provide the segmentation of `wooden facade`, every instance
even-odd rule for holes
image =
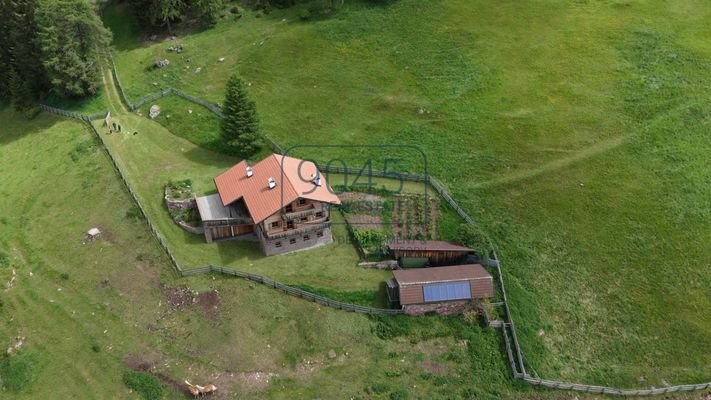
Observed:
[[[471,253],[472,255],[475,250],[449,242],[437,241],[423,241],[413,240],[411,241],[394,241],[389,243],[388,246],[391,256],[399,261],[406,259],[416,259],[427,258],[429,266],[438,266],[455,265],[464,262]]]
[[[267,255],[273,255],[302,250],[311,247],[332,242],[332,237],[330,229],[330,208],[328,204],[308,199],[300,198],[286,205],[278,212],[268,217],[259,224],[259,238],[262,250]]]
[[[480,264],[462,265],[402,270],[393,271],[394,278],[388,281],[386,285],[389,299],[391,303],[398,303],[405,308],[411,305],[416,305],[488,298],[493,297],[495,293],[493,278]],[[426,288],[444,284],[460,284],[460,290],[465,283],[468,290],[458,297],[444,300],[428,301],[425,297]]]
[[[254,224],[250,217],[242,201],[237,201],[228,206],[223,206],[216,195],[195,198],[201,216],[205,238],[208,243],[215,241],[237,238],[243,238],[256,239],[254,232]]]

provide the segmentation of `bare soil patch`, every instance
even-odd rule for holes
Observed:
[[[439,363],[431,360],[425,360],[420,364],[423,369],[428,372],[433,374],[440,375],[444,375],[448,372],[449,368],[446,364]]]
[[[241,387],[249,391],[256,391],[264,389],[268,387],[271,383],[273,378],[277,376],[276,374],[258,371],[253,372],[243,372],[236,375],[236,376]]]
[[[356,228],[363,230],[371,230],[383,232],[382,220],[380,216],[365,214],[347,214],[346,218],[348,222]]]
[[[203,313],[212,318],[218,316],[220,300],[219,292],[213,290],[206,292],[197,292],[185,287],[170,288],[164,287],[162,289],[167,299],[167,303],[170,310],[179,310],[194,305],[199,306]]]

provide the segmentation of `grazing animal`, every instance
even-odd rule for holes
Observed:
[[[217,387],[213,384],[207,384],[203,389],[203,394],[208,394],[213,393],[217,391]]]
[[[191,384],[190,382],[186,380],[185,383],[187,387],[190,392],[195,398],[204,396],[204,395],[213,393],[217,391],[217,387],[213,384],[209,384],[205,386],[195,385]]]
[[[192,395],[196,398],[200,395],[200,392],[198,388],[190,383],[189,381],[185,380],[185,384],[186,384],[188,389]]]

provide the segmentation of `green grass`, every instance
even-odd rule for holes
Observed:
[[[707,95],[711,82],[711,7],[701,1],[602,1],[592,2],[538,1],[492,4],[481,1],[428,2],[419,0],[403,0],[383,6],[346,5],[333,17],[312,22],[300,22],[297,10],[278,10],[262,19],[248,13],[240,21],[220,22],[216,28],[181,38],[188,51],[178,58],[165,52],[166,43],[120,52],[116,63],[131,98],[138,98],[169,85],[219,103],[228,74],[237,71],[250,83],[266,132],[282,144],[414,144],[427,151],[429,169],[494,239],[501,257],[520,336],[530,365],[543,377],[632,387],[707,381],[711,375],[711,324],[704,311],[711,308],[709,264],[711,257],[709,152],[709,110]],[[357,168],[367,151],[315,147],[305,153],[320,160],[342,158]],[[174,63],[167,71],[149,72],[146,68],[155,58],[167,56]]]
[[[155,120],[172,133],[189,141],[196,145],[209,150],[219,151],[223,149],[220,143],[220,119],[210,111],[200,106],[176,96],[168,96],[155,101],[145,106],[140,110],[144,115],[148,115],[148,111],[153,104],[161,106],[161,112]]]
[[[123,379],[124,384],[141,395],[146,400],[159,400],[163,398],[165,394],[165,387],[158,378],[147,372],[129,371],[124,372]]]
[[[7,389],[0,389],[0,397],[18,399],[65,398],[138,400],[141,395],[124,384],[123,371],[145,364],[155,366],[154,373],[166,385],[166,399],[183,398],[169,382],[215,383],[226,398],[255,399],[332,398],[369,397],[367,390],[375,382],[389,385],[382,395],[405,390],[414,398],[444,399],[475,392],[488,399],[512,396],[508,370],[500,351],[499,333],[455,320],[425,317],[407,321],[407,329],[381,340],[375,332],[381,321],[356,314],[331,309],[238,279],[208,276],[179,278],[142,220],[126,216],[135,207],[99,146],[71,158],[75,149],[93,138],[90,130],[78,123],[43,114],[30,122],[8,110],[0,110],[0,166],[3,176],[0,200],[0,251],[8,256],[8,268],[15,269],[18,277],[13,287],[7,290],[3,276],[0,309],[0,345],[5,349],[16,344],[17,336],[25,339],[10,361],[0,360],[0,374]],[[198,293],[218,293],[219,300],[208,307],[199,302],[176,309],[168,305],[167,292],[184,286]],[[422,373],[425,361],[447,372],[446,380]],[[97,226],[103,233],[97,241],[84,243],[86,230]],[[271,378],[263,387],[252,384],[258,376]],[[520,398],[539,395],[528,391],[514,394]],[[327,356],[332,349],[338,354],[333,360]],[[429,385],[436,380],[442,385]]]
[[[98,93],[92,96],[80,99],[70,99],[62,98],[56,95],[52,94],[44,101],[46,105],[62,109],[90,115],[96,113],[108,111],[108,103],[105,94],[104,89],[100,88]]]
[[[347,237],[347,233],[340,216],[334,213],[334,243],[305,252],[301,252],[274,257],[263,257],[257,242],[230,241],[207,244],[203,236],[191,234],[183,230],[172,221],[164,204],[162,195],[164,186],[170,181],[190,179],[197,194],[215,192],[213,178],[236,163],[238,160],[199,148],[193,144],[172,134],[156,123],[144,118],[126,114],[118,119],[126,132],[139,131],[138,135],[122,133],[104,136],[106,140],[149,215],[163,236],[183,268],[193,268],[210,264],[225,266],[266,276],[290,284],[303,284],[335,289],[367,289],[375,291],[390,274],[384,271],[364,270],[357,267],[357,253]]]

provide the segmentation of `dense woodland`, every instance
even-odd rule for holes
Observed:
[[[3,101],[13,103],[16,109],[27,112],[32,112],[36,101],[50,92],[54,92],[60,96],[76,98],[94,94],[98,90],[99,57],[105,51],[111,40],[111,35],[103,25],[96,13],[95,7],[85,0],[0,0],[0,15],[9,17],[0,19],[0,92],[10,94],[3,97]]]
[[[64,98],[80,98],[96,94],[99,86],[99,60],[107,51],[111,41],[111,32],[103,26],[96,5],[87,0],[0,0],[0,15],[5,16],[0,21],[0,93],[4,94],[0,100],[3,104],[13,104],[16,109],[30,116],[36,114],[36,103],[51,93]],[[146,31],[166,31],[170,33],[174,24],[186,21],[197,22],[206,27],[214,25],[225,7],[224,0],[127,0]],[[258,0],[249,3],[252,7],[269,9],[273,6],[282,7],[297,4],[300,0]]]

